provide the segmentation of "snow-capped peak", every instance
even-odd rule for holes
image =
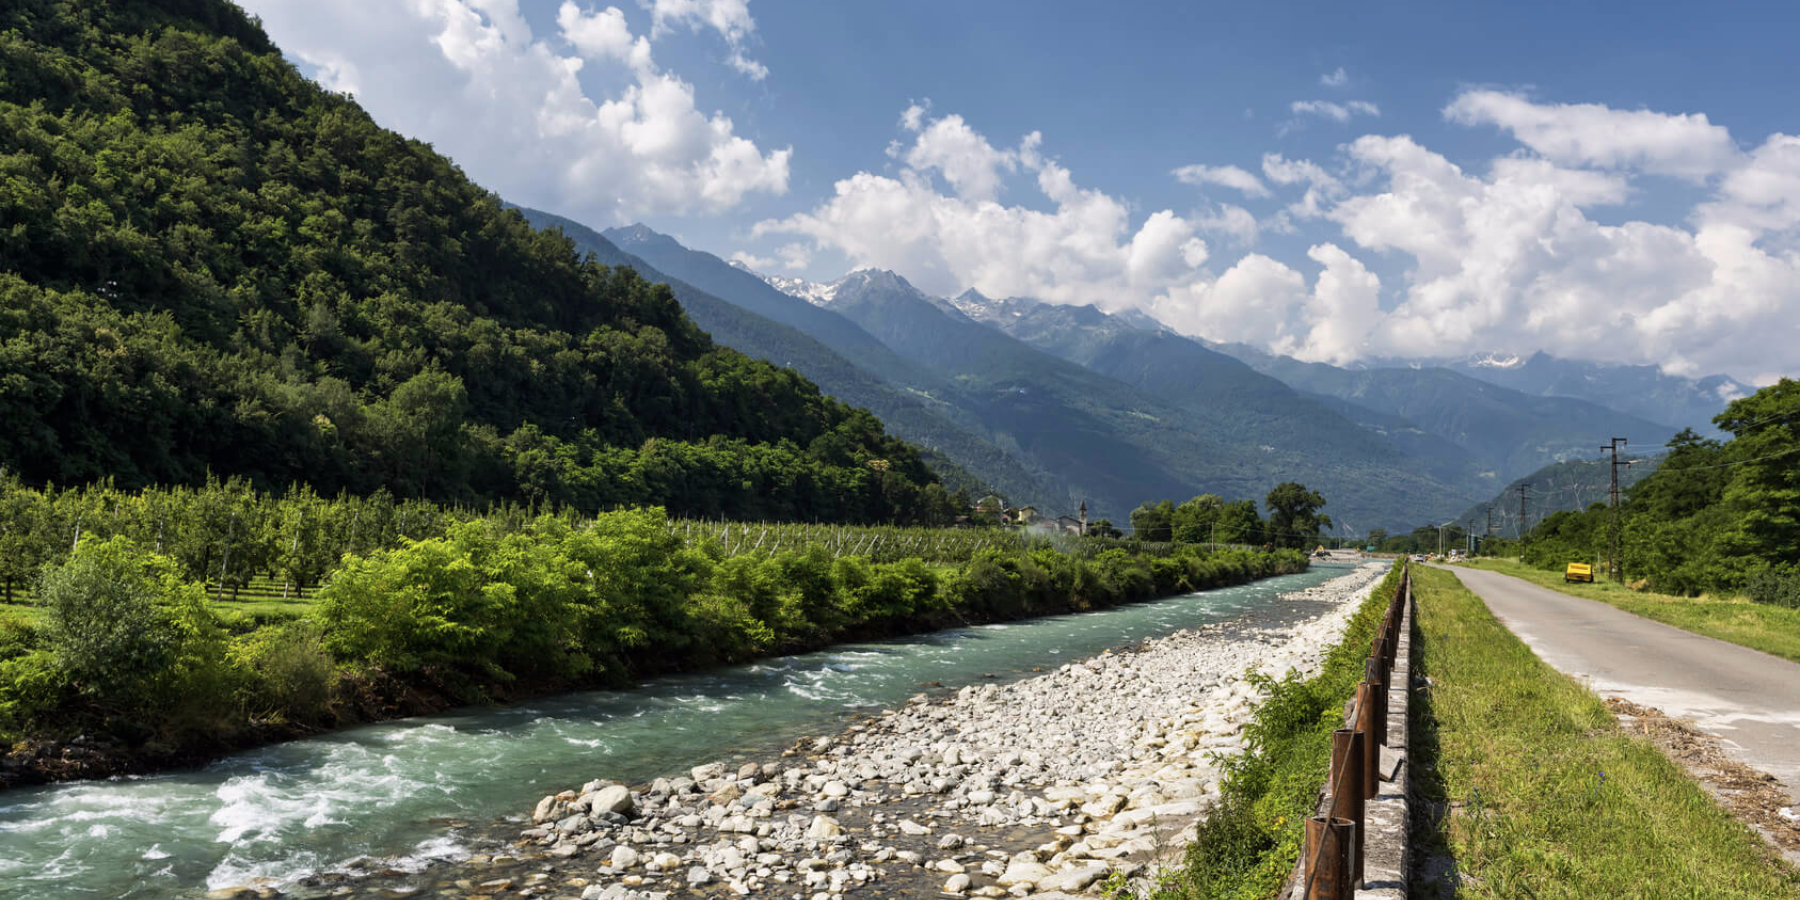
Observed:
[[[766,282],[781,292],[803,299],[816,306],[824,307],[829,304],[835,293],[836,283],[823,284],[799,278],[784,278],[779,276],[756,273]]]

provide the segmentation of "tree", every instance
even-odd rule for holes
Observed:
[[[1203,494],[1187,501],[1175,508],[1172,518],[1174,540],[1185,543],[1196,543],[1211,542],[1215,540],[1215,527],[1224,504],[1222,498],[1214,494]]]
[[[1715,421],[1735,436],[1732,445],[1736,463],[1724,492],[1724,502],[1738,511],[1737,523],[1723,539],[1732,555],[1746,557],[1756,566],[1800,563],[1800,455],[1800,390],[1800,381],[1785,378],[1753,395],[1732,402]]]
[[[1331,518],[1317,513],[1326,503],[1325,497],[1296,482],[1285,482],[1275,487],[1267,496],[1265,502],[1270,514],[1269,521],[1270,541],[1280,546],[1302,548],[1318,541],[1320,531],[1332,526]]]
[[[1265,527],[1253,500],[1238,500],[1225,504],[1220,510],[1216,528],[1217,540],[1221,543],[1254,545],[1263,543]]]
[[[1367,545],[1375,547],[1379,550],[1386,539],[1388,535],[1386,529],[1374,528],[1369,531],[1367,538]]]
[[[1109,538],[1123,537],[1123,532],[1114,525],[1109,518],[1101,518],[1089,524],[1089,534],[1095,536]]]
[[[193,698],[194,680],[215,671],[224,658],[224,641],[200,585],[185,581],[168,558],[142,552],[129,538],[116,537],[104,540],[81,540],[66,563],[46,569],[38,586],[38,599],[44,610],[44,646],[52,652],[57,666],[82,692],[97,700],[120,705],[168,705]]]
[[[1130,513],[1130,520],[1133,536],[1141,540],[1157,542],[1166,542],[1172,540],[1172,523],[1174,508],[1172,501],[1165,500],[1155,504],[1146,502]]]

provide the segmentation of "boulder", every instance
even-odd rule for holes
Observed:
[[[602,788],[589,797],[589,808],[594,814],[613,813],[624,815],[631,813],[634,808],[634,802],[629,789],[622,785],[613,785]]]
[[[814,817],[807,831],[807,837],[816,840],[823,840],[838,837],[842,832],[839,822],[828,816],[820,815]]]
[[[996,881],[1000,886],[1009,888],[1017,885],[1034,886],[1044,879],[1051,877],[1054,873],[1041,863],[1014,858]]]

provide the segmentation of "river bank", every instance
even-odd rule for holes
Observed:
[[[1307,610],[1291,627],[1241,630],[1226,636],[1219,625],[1186,630],[1005,685],[970,685],[945,698],[915,697],[906,705],[794,748],[773,761],[705,764],[636,787],[600,779],[538,801],[515,859],[475,858],[463,876],[440,879],[436,896],[575,896],[621,900],[667,896],[802,896],[828,900],[867,884],[887,893],[942,893],[993,896],[1078,892],[1114,876],[1132,877],[1172,855],[1218,793],[1216,757],[1241,751],[1240,729],[1259,697],[1246,672],[1313,671],[1386,567],[1371,563],[1315,588],[1280,598]]]
[[[523,870],[521,856],[540,851],[514,846],[536,799],[598,775],[640,785],[709,761],[774,761],[800,737],[840,736],[846,729],[921,692],[945,698],[963,686],[1004,683],[1211,622],[1222,640],[1259,629],[1288,627],[1310,617],[1312,608],[1276,598],[1319,585],[1346,570],[1328,565],[1307,572],[1102,610],[958,628],[918,636],[838,645],[825,650],[690,673],[658,676],[632,688],[553,695],[502,707],[480,707],[347,729],[231,754],[202,767],[145,776],[22,788],[0,797],[0,895],[59,900],[98,896],[135,900],[189,899],[243,884],[302,900],[353,892],[360,896],[463,896],[471,892],[454,885],[472,870],[438,863],[476,856],[515,858],[513,864],[485,863],[478,883]]]
[[[454,533],[457,542],[431,541],[345,563],[308,618],[228,636],[193,586],[144,575],[168,562],[119,540],[89,545],[68,568],[90,593],[101,585],[132,583],[192,614],[191,639],[161,636],[184,647],[167,678],[108,701],[108,691],[126,691],[127,681],[100,679],[108,690],[79,691],[45,636],[100,630],[97,620],[56,630],[0,619],[0,789],[39,783],[145,774],[195,764],[248,747],[370,723],[580,690],[620,686],[668,672],[695,671],[853,642],[1130,604],[1301,571],[1309,560],[1293,549],[1257,552],[1164,545],[1153,551],[1094,539],[1060,550],[1023,543],[1009,552],[979,552],[959,566],[928,567],[918,558],[878,564],[861,557],[833,558],[824,548],[718,561],[687,548],[654,513],[618,513],[606,528],[572,533],[557,519],[539,519],[537,531],[498,536],[473,526]],[[540,569],[500,562],[514,552],[547,554]],[[529,601],[493,604],[473,599],[490,595]],[[578,574],[597,570],[609,577],[583,580]],[[618,543],[638,548],[621,557]]]

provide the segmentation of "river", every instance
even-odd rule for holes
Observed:
[[[356,859],[403,870],[463,857],[518,830],[508,819],[526,814],[539,797],[600,777],[636,783],[712,760],[767,753],[802,735],[833,730],[852,712],[896,705],[934,681],[949,689],[984,680],[1008,680],[1181,628],[1241,618],[1255,623],[1277,593],[1310,587],[1346,571],[1342,566],[1316,566],[1306,573],[1101,611],[950,630],[909,638],[857,644],[699,673],[656,678],[630,690],[569,693],[501,709],[472,709],[351,729],[228,756],[198,770],[0,792],[0,898],[186,898],[214,888],[255,883],[282,884],[312,873],[343,870]]]

